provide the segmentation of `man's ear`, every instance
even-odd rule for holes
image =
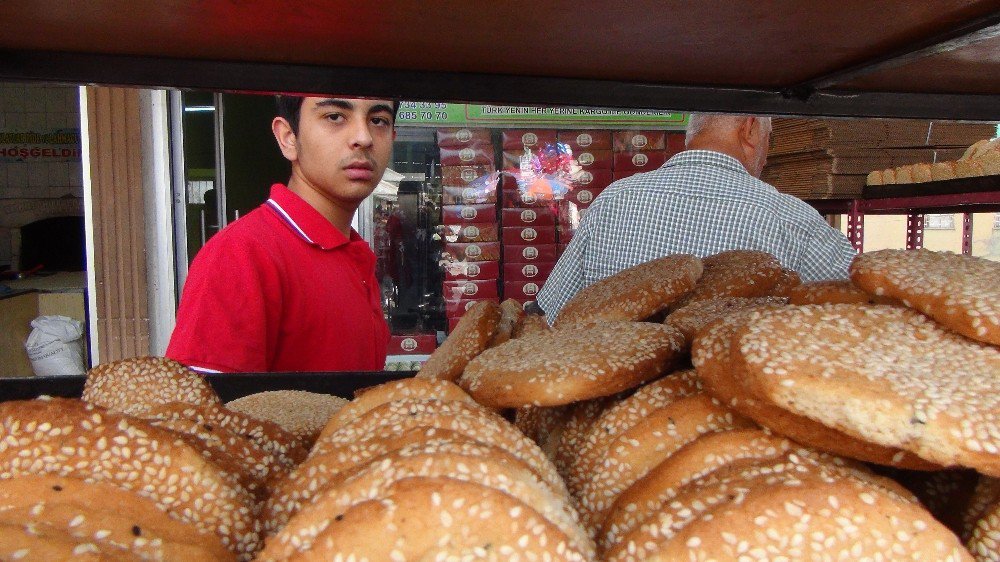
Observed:
[[[284,157],[291,162],[297,161],[297,138],[288,121],[282,117],[275,117],[272,122],[272,132]]]
[[[739,128],[739,141],[744,147],[749,146],[755,146],[758,139],[758,131],[760,124],[758,120],[754,117],[748,117],[743,120]]]

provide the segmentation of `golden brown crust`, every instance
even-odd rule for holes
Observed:
[[[160,419],[183,419],[192,420],[200,424],[223,428],[249,441],[263,452],[263,456],[271,455],[274,459],[267,462],[277,462],[281,466],[290,468],[303,460],[307,452],[294,435],[273,422],[258,419],[224,407],[215,405],[210,406],[173,403],[152,408],[144,417]]]
[[[780,276],[777,282],[771,289],[767,295],[777,297],[788,297],[792,289],[802,284],[801,276],[798,272],[789,268],[782,267]]]
[[[379,560],[433,560],[472,554],[479,558],[502,560],[547,559],[570,562],[586,562],[588,555],[570,547],[564,533],[523,503],[504,493],[489,487],[447,478],[409,478],[388,486],[380,499],[360,502],[333,517],[328,517],[324,529],[315,536],[315,547],[302,553],[298,559],[307,560]],[[270,553],[278,542],[274,540],[260,557],[261,562],[283,559]],[[492,514],[485,518],[477,515],[484,513]],[[375,535],[381,540],[370,540]]]
[[[793,289],[789,296],[789,305],[823,304],[870,303],[872,296],[856,286],[848,279],[842,280],[830,280],[805,283]]]
[[[700,300],[728,297],[741,297],[746,298],[768,296],[773,288],[784,276],[781,264],[773,255],[765,252],[746,250],[729,250],[701,259],[704,270],[694,289],[670,307],[676,309]]]
[[[681,357],[684,336],[671,327],[658,324],[631,322],[608,322],[586,327],[559,329],[548,335],[514,340],[485,352],[469,364],[459,382],[479,403],[492,407],[556,406],[613,394],[634,387],[667,371]]]
[[[280,390],[255,393],[226,403],[226,408],[258,420],[269,422],[277,425],[294,437],[301,448],[307,452],[329,419],[349,401],[341,397],[325,394],[293,390]],[[286,456],[296,460],[303,453],[289,445],[290,449]]]
[[[540,483],[545,478],[519,457],[502,447],[490,446],[460,432],[430,427],[418,427],[396,435],[383,437],[373,436],[369,439],[343,446],[325,454],[311,457],[286,478],[280,481],[262,508],[261,518],[266,534],[273,534],[282,528],[290,518],[312,499],[328,488],[339,484],[365,466],[391,455],[412,456],[414,450],[425,450],[432,447],[437,451],[454,452],[476,447],[489,446],[491,456],[499,462],[532,471]]]
[[[525,316],[524,309],[520,303],[512,299],[506,299],[500,304],[501,314],[496,333],[487,347],[495,347],[509,341],[518,330]]]
[[[752,316],[764,313],[748,310],[729,316],[707,327],[694,342],[692,353],[693,362],[707,390],[725,404],[762,425],[803,444],[839,455],[885,465],[924,470],[933,470],[941,467],[898,448],[886,447],[847,435],[843,432],[777,406],[756,392],[737,353],[740,331]]]
[[[963,465],[991,475],[1000,473],[1000,349],[961,337],[912,310],[899,307],[851,304],[843,305],[814,305],[751,313],[751,318],[739,332],[739,360],[753,393],[782,408],[863,440],[908,451],[943,466]]]
[[[83,400],[108,409],[132,415],[141,415],[154,406],[176,402],[203,405],[216,405],[220,403],[217,395],[201,375],[170,359],[159,357],[138,357],[98,365],[88,371],[82,396]]]
[[[473,399],[457,385],[446,380],[418,378],[408,378],[381,384],[367,388],[332,416],[325,425],[319,438],[332,433],[375,408],[393,401],[407,399],[432,399],[473,403]]]
[[[974,340],[1000,345],[1000,263],[976,257],[920,249],[916,250],[884,250],[862,254],[856,257],[850,268],[852,282],[870,294],[890,297],[926,314],[951,329]]]
[[[146,560],[235,560],[234,554],[227,550],[215,535],[200,532],[193,526],[160,510],[152,501],[108,484],[51,475],[33,475],[0,480],[0,522],[30,524],[61,529],[82,542],[106,543],[131,552]],[[36,559],[29,554],[25,559]]]
[[[637,527],[640,523],[659,511],[684,487],[717,471],[729,467],[749,466],[778,458],[791,450],[794,444],[790,441],[758,429],[736,429],[703,436],[688,444],[655,467],[647,474],[621,493],[608,511],[597,537],[598,545],[601,551],[606,551]]]
[[[557,329],[578,323],[598,320],[611,321],[641,321],[663,310],[694,287],[702,273],[701,261],[693,255],[679,254],[660,258],[631,267],[586,287],[573,296],[558,313],[554,325]]]
[[[664,323],[674,327],[684,334],[688,347],[692,343],[698,332],[716,320],[731,315],[738,311],[761,307],[770,307],[783,306],[786,302],[786,298],[769,296],[765,297],[746,298],[740,297],[722,297],[695,301],[673,311],[665,318]]]
[[[382,404],[318,441],[310,453],[310,457],[325,454],[339,447],[363,440],[387,431],[398,433],[417,427],[432,427],[457,431],[475,439],[505,449],[528,463],[536,473],[541,475],[544,482],[560,493],[565,493],[565,486],[551,462],[537,446],[501,417],[477,404],[429,399],[422,400],[406,399]]]
[[[696,393],[652,412],[633,427],[623,432],[607,446],[603,459],[581,490],[579,504],[582,523],[594,534],[601,528],[605,516],[618,495],[653,468],[688,443],[703,435],[731,429],[758,427],[754,423],[724,407],[705,393]]]
[[[499,304],[489,301],[481,301],[476,303],[466,312],[448,338],[435,350],[417,373],[417,377],[455,381],[460,377],[467,364],[486,349],[498,330],[501,317]]]
[[[833,559],[912,559],[917,556],[952,562],[972,560],[956,538],[917,504],[857,479],[821,470],[798,472],[783,470],[702,490],[699,503],[687,502],[680,495],[671,505],[689,506],[690,511],[701,516],[686,517],[680,509],[659,514],[655,522],[644,524],[644,528],[655,527],[658,533],[649,540],[649,535],[641,532],[627,541],[635,546],[636,557],[620,550],[608,560],[676,560],[689,556],[695,559],[734,560],[743,552],[758,552],[804,559],[806,553],[821,552]]]
[[[601,411],[597,417],[573,446],[573,454],[563,472],[568,487],[573,495],[578,497],[583,487],[602,461],[609,444],[619,436],[639,423],[655,410],[667,406],[680,399],[695,393],[700,389],[701,382],[692,369],[670,374],[640,387],[635,393],[628,397],[613,403]]]
[[[228,548],[243,559],[250,559],[260,546],[259,525],[254,516],[254,500],[246,490],[233,484],[219,469],[171,433],[77,400],[55,399],[0,402],[0,421],[6,440],[0,443],[0,477],[8,478],[32,474],[56,474],[110,484],[154,501],[160,509],[176,514],[199,530],[216,534]],[[75,447],[63,446],[69,442],[75,443]]]

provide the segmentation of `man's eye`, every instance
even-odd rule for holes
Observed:
[[[372,117],[372,122],[377,125],[384,125],[386,126],[391,125],[391,121],[387,118],[383,117],[374,117],[373,119]]]
[[[340,114],[334,113],[336,114],[329,114],[324,117],[329,120],[334,121],[338,121],[343,119],[343,116]]]

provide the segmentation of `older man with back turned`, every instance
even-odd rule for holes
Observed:
[[[798,271],[804,281],[844,278],[855,251],[842,233],[828,225],[813,208],[793,196],[782,194],[759,178],[766,162],[771,130],[770,117],[694,114],[689,121],[685,150],[671,158],[659,169],[615,182],[595,199],[571,242],[538,296],[538,303],[552,322],[566,302],[584,287],[627,268],[669,254],[686,253],[704,257],[728,250],[740,249],[764,251],[775,255],[783,266]]]

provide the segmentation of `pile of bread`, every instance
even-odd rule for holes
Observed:
[[[920,163],[873,171],[867,175],[866,185],[875,185],[906,184],[994,175],[1000,175],[1000,138],[981,140],[970,146],[959,160],[930,163]]]
[[[101,366],[90,371],[82,400],[45,399],[0,403],[0,559],[189,560],[998,560],[1000,520],[1000,263],[924,250],[864,253],[853,262],[851,280],[801,284],[796,274],[762,252],[732,251],[705,258],[669,256],[636,266],[581,290],[550,325],[540,316],[526,316],[516,302],[476,304],[415,377],[360,390],[352,401],[300,392],[261,393],[223,405],[203,378],[166,359],[140,358]]]

